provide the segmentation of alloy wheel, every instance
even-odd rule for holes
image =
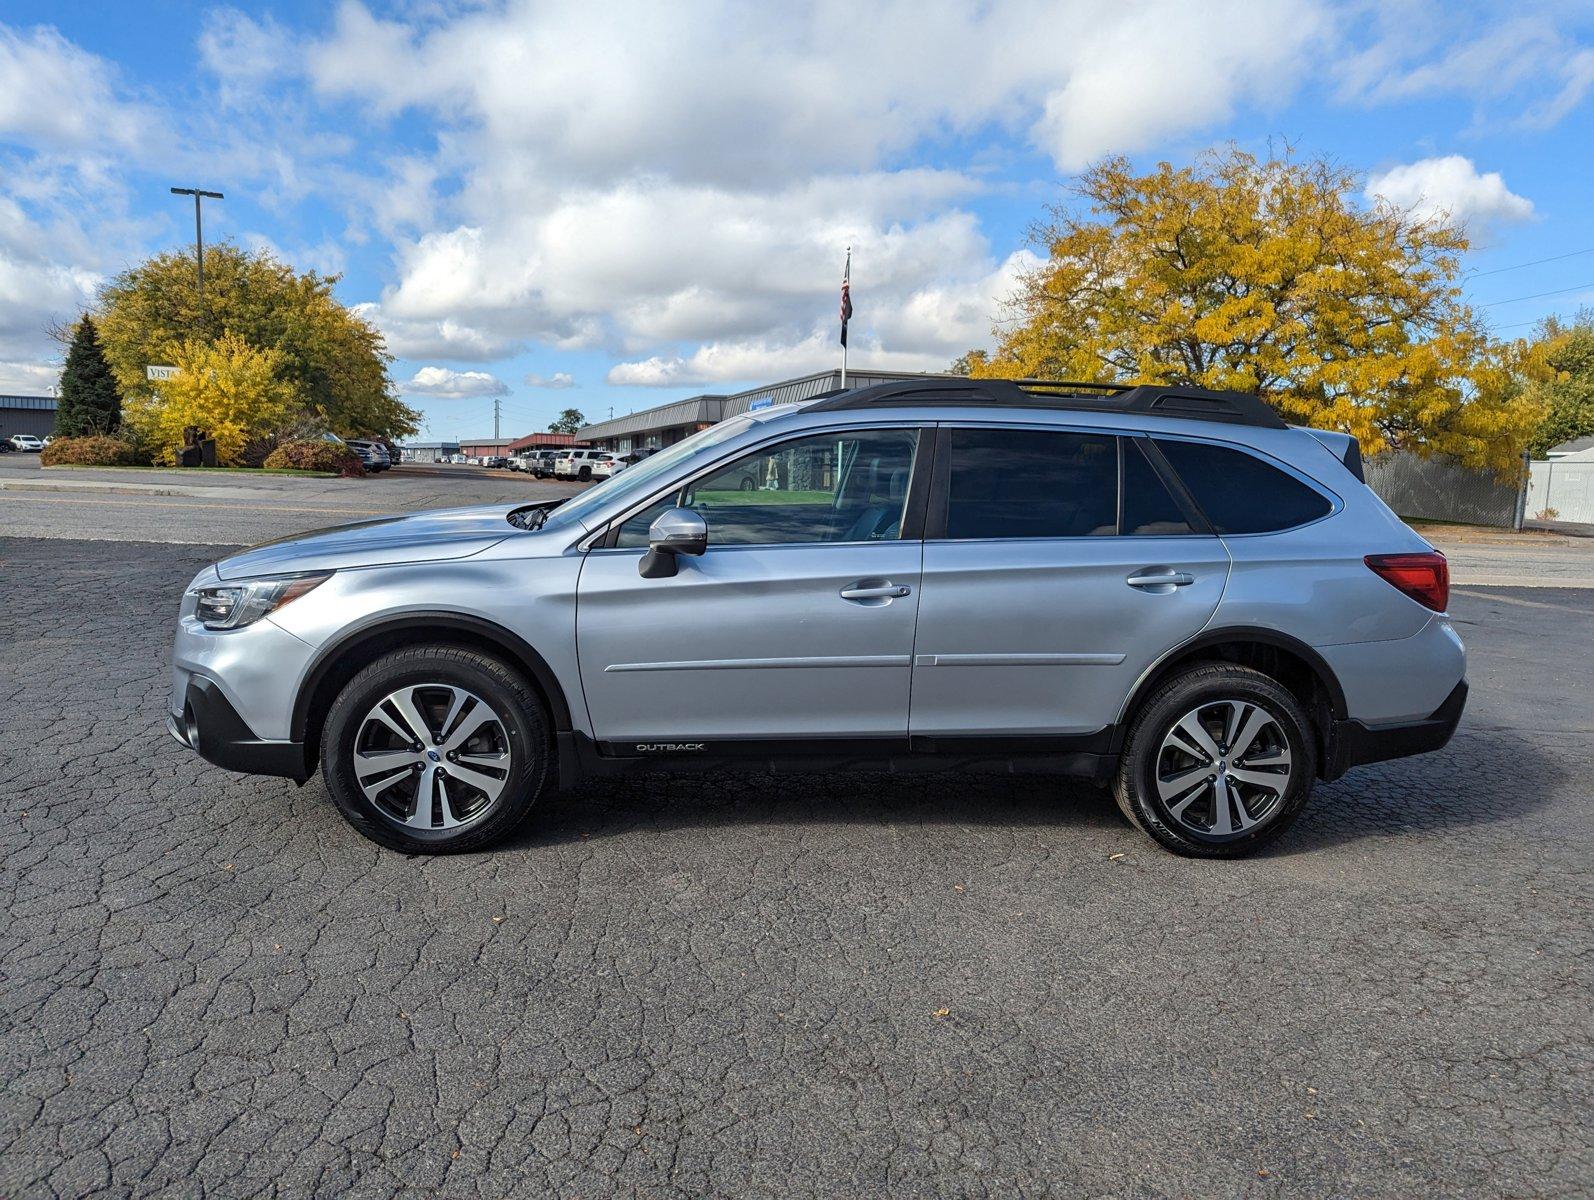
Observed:
[[[1207,840],[1222,840],[1247,834],[1281,809],[1292,780],[1293,759],[1288,739],[1279,721],[1260,705],[1248,700],[1228,698],[1203,703],[1173,723],[1163,740],[1155,764],[1155,781],[1159,798],[1169,817],[1189,832]]]
[[[353,749],[354,776],[369,803],[384,817],[415,831],[448,830],[480,820],[499,803],[509,778],[512,759],[506,721],[481,697],[448,683],[409,685],[389,694],[369,710],[360,723]]]

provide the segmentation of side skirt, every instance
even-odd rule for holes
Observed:
[[[576,732],[558,732],[559,786],[566,789],[587,778],[646,772],[680,773],[726,771],[808,774],[842,769],[899,774],[917,774],[956,771],[1017,774],[1049,774],[1085,778],[1104,785],[1117,769],[1118,756],[1112,752],[1114,730],[1110,727],[1090,735],[1017,737],[914,737],[892,738],[661,740],[644,742],[600,742]]]

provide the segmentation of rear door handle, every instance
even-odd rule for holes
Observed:
[[[911,594],[912,588],[907,585],[896,585],[888,582],[878,584],[856,584],[841,589],[840,594],[841,598],[851,601],[881,600],[906,597]]]
[[[1165,591],[1180,587],[1192,585],[1196,578],[1188,572],[1168,571],[1142,571],[1127,577],[1125,581],[1129,586],[1144,590]]]

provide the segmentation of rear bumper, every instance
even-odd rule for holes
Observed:
[[[1468,693],[1468,684],[1463,680],[1457,684],[1437,710],[1421,721],[1371,725],[1357,720],[1341,720],[1334,723],[1329,755],[1323,777],[1330,780],[1339,778],[1355,766],[1425,753],[1439,749],[1448,743],[1459,723]]]
[[[258,738],[213,681],[201,675],[192,675],[187,683],[182,716],[168,711],[166,721],[168,731],[175,740],[217,766],[243,773],[288,777],[303,783],[311,772],[303,742],[265,740]]]

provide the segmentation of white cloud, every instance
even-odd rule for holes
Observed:
[[[1571,13],[1532,12],[1519,5],[1481,13],[1466,6],[1417,2],[1371,8],[1375,33],[1364,45],[1348,47],[1335,68],[1343,97],[1376,104],[1440,96],[1460,96],[1474,101],[1479,126],[1549,128],[1570,113],[1594,88],[1594,55]]]
[[[542,170],[589,182],[634,173],[664,173],[727,185],[799,178],[812,171],[871,169],[930,135],[1031,128],[1035,144],[1068,169],[1098,152],[1140,150],[1160,136],[1205,127],[1244,100],[1289,93],[1304,73],[1304,54],[1328,30],[1327,0],[1217,0],[1195,7],[1182,0],[1081,0],[1065,5],[1036,0],[977,6],[957,0],[886,0],[871,6],[824,4],[740,12],[719,0],[658,5],[647,0],[517,2],[414,25],[375,17],[362,3],[345,0],[329,36],[309,46],[304,59],[314,86],[329,96],[354,96],[389,113],[424,106],[478,132],[503,153],[533,159]]]
[[[509,357],[524,348],[523,341],[495,337],[451,318],[411,320],[395,317],[376,302],[363,302],[352,306],[354,312],[375,324],[384,337],[388,350],[399,358],[415,360],[429,358],[450,361],[481,361]]]
[[[59,382],[60,367],[55,365],[0,360],[0,395],[51,395]]]
[[[900,167],[904,154],[948,136],[1028,142],[1068,170],[1101,153],[1132,151],[1224,119],[1240,104],[1285,98],[1303,75],[1303,56],[1325,35],[1324,0],[1219,0],[1198,14],[1182,0],[1082,0],[1067,6],[1032,0],[977,7],[958,0],[889,0],[864,8],[823,4],[738,14],[717,0],[661,6],[632,0],[597,7],[583,0],[523,0],[405,23],[345,0],[327,37],[306,44],[302,61],[316,91],[387,113],[422,111],[442,126],[436,156],[397,159],[371,201],[377,226],[395,235],[396,277],[370,311],[401,357],[480,362],[530,347],[609,348],[634,357],[617,374],[725,373],[749,346],[801,359],[818,317],[832,310],[844,246],[855,246],[855,294],[867,303],[880,353],[935,366],[990,337],[990,282],[1005,266],[964,204],[985,187],[964,172]],[[648,359],[699,365],[642,370]]]
[[[405,394],[445,399],[459,399],[502,396],[509,394],[509,388],[504,382],[489,373],[480,371],[458,371],[443,367],[427,366],[419,369],[411,379],[400,384],[398,389]]]
[[[43,371],[42,359],[53,356],[56,350],[45,332],[52,323],[69,321],[89,305],[103,277],[89,267],[74,265],[90,252],[79,230],[71,225],[50,227],[32,219],[18,202],[0,192],[0,358],[25,362],[30,359]]]
[[[1241,102],[1288,98],[1307,66],[1308,52],[1323,39],[1330,25],[1321,6],[1309,0],[1288,0],[1259,4],[1241,0],[1211,0],[1201,4],[1116,5],[1108,19],[1079,22],[1066,43],[1072,63],[1063,80],[1045,98],[1042,115],[1032,128],[1033,139],[1065,170],[1078,170],[1099,157],[1142,149],[1168,136],[1203,128],[1230,117]]]
[[[988,244],[971,213],[945,205],[980,188],[955,172],[911,171],[813,179],[790,188],[760,193],[655,181],[548,198],[495,221],[427,235],[400,249],[400,281],[383,295],[378,320],[401,355],[424,342],[436,357],[480,358],[482,349],[540,343],[569,347],[613,345],[638,350],[672,342],[764,338],[790,342],[806,336],[816,315],[834,308],[844,247],[853,245],[855,302],[882,318],[928,288],[982,281],[993,269]],[[436,322],[458,321],[454,354],[438,354]],[[890,331],[908,344],[938,339],[899,320]]]
[[[52,29],[41,27],[23,33],[0,24],[0,141],[10,140],[42,148],[53,154],[107,146],[132,147],[156,133],[158,124],[150,108],[118,98],[111,85],[119,73],[114,65],[77,47]]]
[[[1459,155],[1448,155],[1397,166],[1369,178],[1365,194],[1371,199],[1382,199],[1423,219],[1445,217],[1482,237],[1500,225],[1530,220],[1535,213],[1531,200],[1511,192],[1498,172],[1480,173],[1471,160]]]
[[[546,376],[536,373],[527,373],[523,378],[523,383],[530,388],[559,390],[573,388],[578,386],[572,375],[565,372],[556,372],[551,375]]]
[[[297,50],[289,33],[269,16],[259,21],[235,9],[224,8],[207,11],[197,46],[202,64],[223,83],[223,99],[229,101],[241,99],[263,83],[293,73]]]

